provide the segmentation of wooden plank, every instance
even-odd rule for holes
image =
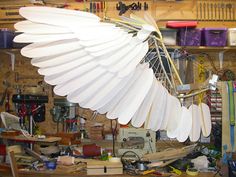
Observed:
[[[145,159],[152,160],[167,160],[171,159],[180,158],[185,156],[192,152],[196,146],[196,144],[194,144],[192,145],[186,146],[181,148],[175,149],[176,148],[167,149],[164,151],[148,154],[146,154],[142,157]]]
[[[65,173],[55,174],[54,171],[51,171],[51,173],[42,171],[44,172],[20,172],[20,176],[25,177],[45,177],[46,174],[47,176],[48,177],[65,177]],[[66,174],[66,177],[88,177],[88,175],[84,173],[76,173],[72,174]],[[211,172],[202,172],[201,174],[200,172],[198,176],[203,177],[215,177],[215,173]],[[122,174],[118,175],[109,175],[112,177],[132,177],[132,175],[125,174]],[[184,173],[181,175],[177,177],[188,177],[190,176],[185,173]],[[8,174],[4,174],[4,177],[12,177],[12,175]],[[135,175],[135,177],[145,177],[142,175]],[[150,175],[144,175],[147,176],[152,176]],[[216,177],[218,177],[218,175],[216,175]]]
[[[16,136],[4,136],[0,135],[1,140],[2,139],[6,139],[20,141],[25,141],[36,142],[40,142],[51,143],[60,141],[62,139],[59,137],[48,137],[44,139],[39,139],[35,137],[26,137],[22,135]]]
[[[16,161],[14,153],[14,151],[10,151],[12,152],[9,152],[10,160],[11,169],[13,177],[19,177],[19,175]]]
[[[232,152],[232,149],[230,141],[230,130],[229,111],[228,94],[227,90],[227,86],[226,82],[220,82],[220,91],[222,98],[222,152],[224,152],[223,147],[225,144],[228,147],[227,152]],[[234,93],[234,100],[236,100],[236,93]],[[234,138],[234,142],[236,142],[236,135]],[[234,151],[236,150],[235,146],[233,150]],[[236,129],[235,127],[235,131],[236,133]],[[236,110],[236,107],[235,108]]]

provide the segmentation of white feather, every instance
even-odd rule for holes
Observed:
[[[131,41],[132,37],[129,35],[123,35],[123,36],[116,40],[112,41],[102,44],[89,47],[86,47],[85,50],[92,53],[95,52],[103,50],[109,50],[111,47],[120,45],[125,42],[127,41]]]
[[[38,13],[42,13],[42,14],[44,13],[59,14],[69,15],[78,16],[86,18],[88,18],[100,20],[101,19],[97,16],[91,13],[86,12],[82,11],[78,11],[66,9],[57,8],[49,7],[42,7],[39,6],[35,7],[24,7],[20,8],[20,11],[19,11],[22,16],[24,13],[33,14],[37,12]],[[26,16],[25,18],[27,18]],[[39,16],[40,18],[40,15]]]
[[[167,124],[167,136],[170,138],[176,138],[178,134],[178,127],[180,122],[180,118],[182,111],[180,102],[176,97],[172,97],[171,105],[172,109],[171,112],[170,117]]]
[[[200,121],[202,133],[204,137],[208,137],[210,135],[212,126],[211,123],[211,116],[209,106],[204,103],[201,103],[197,106],[199,107],[199,111]]]
[[[148,65],[145,65],[143,69],[142,74],[139,78],[125,94],[113,110],[108,112],[107,117],[118,117],[118,122],[122,124],[124,124],[128,123],[131,118],[137,110],[138,108],[141,104],[144,98],[143,95],[147,96],[146,95],[150,88],[152,84],[153,78],[153,71],[150,69],[148,69]]]
[[[135,127],[141,127],[147,118],[149,114],[149,112],[151,108],[152,103],[155,96],[156,92],[158,92],[156,85],[156,81],[157,82],[155,77],[153,77],[153,81],[152,86],[145,98],[140,107],[136,112],[131,121],[131,124]]]
[[[88,40],[87,38],[83,40],[81,38],[80,41],[81,45],[85,46],[86,47],[100,45],[102,45],[106,43],[115,41],[122,37],[123,36],[127,34],[127,33],[121,30],[121,31],[118,32],[117,35],[111,36],[108,38],[100,38]]]
[[[67,71],[68,71],[76,67],[78,67],[89,62],[94,58],[90,56],[85,56],[85,57],[75,60],[73,60],[69,62],[54,66],[49,67],[41,68],[38,70],[39,74],[44,75],[52,75]]]
[[[156,90],[158,90],[158,93],[157,91],[153,100],[152,105],[150,112],[149,122],[146,123],[146,127],[147,129],[151,129],[155,131],[159,130],[161,126],[163,118],[163,117],[165,110],[167,94],[167,90],[162,86],[160,82],[156,82]]]
[[[55,55],[61,54],[72,51],[77,50],[79,50],[83,47],[79,44],[78,40],[60,40],[62,41],[57,41],[49,43],[35,43],[28,45],[21,50],[21,54],[26,57],[32,58],[39,57],[43,57]]]
[[[26,21],[17,22],[14,26],[14,27],[17,31],[26,33],[31,34],[63,34],[72,33],[72,31],[68,28],[56,26],[46,24],[38,23],[34,23],[30,21],[26,20]]]
[[[90,83],[94,81],[98,78],[103,74],[107,71],[106,70],[100,67],[94,67],[91,71],[87,72],[84,74],[69,81],[68,82],[57,85],[54,89],[55,93],[59,95],[64,95],[62,96],[68,95],[67,99],[73,102],[73,98],[71,98],[69,94],[73,92],[77,89],[81,87],[82,87],[88,83]]]
[[[37,34],[23,34],[25,33],[18,35],[14,38],[14,42],[19,43],[26,43],[47,42],[51,42],[61,40],[72,39],[76,39],[76,35],[72,33],[66,34],[39,34],[41,35]]]
[[[78,11],[78,13],[75,12],[70,10],[60,9],[55,8],[39,7],[32,7],[24,8],[24,7],[19,10],[20,15],[29,20],[33,22],[49,24],[59,26],[85,26],[87,25],[96,23],[100,21],[100,18],[96,16],[91,16],[91,14],[84,12]],[[88,16],[86,15],[89,14]]]
[[[114,77],[114,79],[113,79],[105,85],[103,85],[105,86],[85,104],[86,107],[90,107],[93,110],[97,110],[103,106],[108,102],[115,97],[118,92],[125,87],[128,83],[133,78],[134,72],[132,73],[126,77],[121,79],[121,78]]]
[[[114,65],[119,62],[119,61],[123,59],[131,52],[137,47],[135,46],[139,43],[132,44],[134,43],[130,43],[128,44],[119,50],[115,51],[111,54],[106,57],[100,57],[102,58],[98,60],[99,64],[103,65],[104,66]]]
[[[73,60],[80,59],[88,55],[88,52],[87,52],[83,50],[76,50],[72,51],[56,55],[48,56],[46,57],[34,58],[31,60],[31,64],[38,67],[48,67],[55,66],[55,62],[57,66],[58,65],[63,64],[69,62]],[[90,55],[89,57],[91,57]]]
[[[125,69],[120,70],[118,74],[118,77],[125,77],[133,71],[138,64],[143,58],[148,51],[149,47],[148,43],[146,41],[142,47],[142,48],[136,57],[137,58],[132,58],[134,59],[130,61],[124,68]]]
[[[178,128],[177,140],[180,142],[182,142],[186,141],[191,131],[192,127],[192,115],[190,111],[185,107],[183,105],[182,110],[181,116]]]
[[[64,83],[66,84],[68,82],[73,80],[74,79],[79,78],[77,77],[81,76],[95,68],[97,65],[98,64],[94,62],[90,62],[80,66],[81,67],[75,67],[69,71],[61,72],[57,74],[45,76],[45,81],[50,84],[53,85],[60,85]],[[80,85],[76,85],[77,87]],[[80,84],[81,86],[81,83]]]
[[[132,78],[123,89],[120,89],[117,94],[113,98],[108,101],[107,102],[104,106],[100,107],[98,110],[99,113],[103,114],[107,112],[112,110],[116,104],[118,104],[121,99],[122,99],[125,94],[132,86],[141,75],[143,71],[140,65],[135,69],[135,72]],[[114,119],[118,117],[116,117],[109,117],[107,118]]]
[[[146,43],[141,43],[140,45],[136,46],[136,48],[124,57],[121,61],[114,65],[110,68],[109,69],[110,72],[119,72],[123,74],[118,75],[122,77],[123,77],[128,75],[138,64],[143,58],[147,52],[149,48],[148,44]],[[126,71],[127,70],[129,71]]]
[[[110,73],[106,73],[102,75],[97,79],[86,87],[87,88],[81,89],[77,89],[75,93],[74,91],[73,93],[68,95],[68,98],[72,99],[73,96],[73,100],[78,100],[78,103],[82,106],[86,108],[84,105],[84,102],[88,99],[89,99],[95,95],[100,89],[114,77],[114,75]]]

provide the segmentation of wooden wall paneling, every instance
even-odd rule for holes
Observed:
[[[10,94],[10,96],[17,93],[16,88],[17,86],[21,88],[25,85],[37,85],[38,82],[43,80],[42,76],[41,79],[26,79],[20,80],[17,82],[15,82],[15,74],[16,72],[20,74],[21,75],[28,76],[39,77],[39,74],[37,72],[37,68],[31,65],[30,63],[30,59],[26,58],[21,55],[20,54],[20,50],[15,50],[16,58],[15,65],[15,69],[13,72],[11,69],[11,62],[9,56],[5,53],[6,49],[0,49],[0,71],[1,69],[0,78],[0,96],[1,98],[4,88],[4,87],[2,83],[5,78],[5,73],[9,73],[8,74],[7,80],[10,82],[11,86],[8,90]],[[57,96],[52,97],[52,90],[50,86],[48,86],[49,88],[45,93],[49,96],[49,101],[46,105],[46,119],[44,122],[38,123],[37,124],[40,128],[40,130],[44,133],[51,134],[56,133],[56,125],[57,124],[52,121],[52,117],[50,113],[50,109],[52,109],[54,104],[53,101],[54,97],[59,97]],[[86,124],[86,129],[89,130],[89,127],[94,125],[96,122],[104,124],[104,129],[106,130],[110,130],[110,121],[103,115],[99,115],[93,120],[91,119],[92,115],[93,112],[88,109],[83,109],[83,115],[81,115],[87,119]],[[16,114],[14,105],[11,101],[11,98],[10,100],[10,109],[12,110],[11,114]],[[0,112],[5,111],[5,101],[4,103],[0,108]],[[24,90],[22,90],[22,94],[25,94]]]
[[[165,26],[166,21],[171,20],[197,20],[196,5],[196,0],[188,0],[176,2],[156,1],[146,0],[141,0],[140,3],[148,2],[149,7],[148,12],[151,14],[160,26]],[[15,4],[13,0],[7,1],[0,2],[0,26],[4,27],[8,24],[12,24],[12,30],[13,28],[13,24],[17,21],[19,21],[21,17],[16,15],[11,16],[7,15],[6,17],[6,12],[10,13],[16,11],[21,6],[31,6],[34,4],[31,4],[27,1],[22,0]],[[58,6],[69,5],[65,8],[72,9],[84,10],[86,8],[89,12],[89,1],[83,2],[76,2],[73,0],[66,0],[68,1],[62,0],[58,1],[52,0],[47,0],[47,6]],[[235,27],[235,21],[219,21],[199,21],[198,27],[207,27],[205,26],[212,27]],[[119,2],[110,0],[109,1],[105,1],[107,6],[107,16],[111,18],[119,18],[118,15],[119,12],[116,9],[116,4]],[[128,5],[132,3],[137,1],[130,0],[126,0],[122,2]],[[139,11],[132,11],[132,12],[142,16],[144,11],[145,10]],[[105,17],[105,12],[100,12],[95,14],[101,17]],[[13,7],[17,8],[15,9],[10,9]],[[6,10],[7,6],[11,8],[7,9]],[[130,15],[127,13],[123,15]],[[95,2],[100,2],[98,1],[92,1]]]
[[[40,76],[37,72],[37,68],[32,66],[30,63],[30,59],[28,59],[22,56],[18,50],[14,53],[16,54],[15,69],[13,72],[11,69],[11,62],[10,57],[3,52],[7,50],[0,50],[0,67],[1,71],[0,78],[0,83],[1,93],[4,88],[2,83],[4,79],[4,75],[5,73],[9,73],[7,80],[10,82],[11,86],[8,91],[10,93],[10,97],[13,97],[12,96],[12,95],[17,93],[16,90],[17,87],[21,88],[22,92],[22,94],[26,94],[24,92],[23,86],[26,85],[37,85],[39,81],[43,81],[43,77],[40,78],[42,79],[20,79],[17,83],[15,80],[15,74],[16,72],[20,74],[20,75],[29,76],[34,76],[38,78]],[[47,118],[51,115],[50,114],[49,110],[50,110],[51,101],[50,96],[51,95],[49,92],[49,102],[47,107],[46,105],[46,120],[42,125],[41,127],[45,128],[45,124],[47,124],[46,129],[50,129],[52,126],[50,125],[53,125],[52,121]],[[12,112],[10,113],[16,114],[14,105],[11,101],[11,98],[10,99],[10,108]],[[0,112],[5,111],[5,103],[1,106],[0,107]]]
[[[153,5],[155,8],[155,12],[156,12],[154,17],[157,21],[160,20],[196,20],[196,12],[195,14],[196,9],[195,2],[197,1],[181,1],[177,2],[159,2],[153,3]]]

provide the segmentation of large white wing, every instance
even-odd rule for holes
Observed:
[[[128,30],[117,26],[111,23],[101,22],[100,18],[93,14],[85,12],[47,7],[24,7],[20,9],[20,14],[28,20],[15,24],[16,30],[23,33],[15,37],[14,41],[19,42],[32,43],[21,50],[21,55],[31,58],[31,64],[39,68],[38,73],[43,75],[46,82],[55,86],[54,91],[57,95],[66,96],[69,101],[77,103],[84,108],[88,108],[99,111],[101,113],[107,113],[107,117],[111,119],[118,118],[118,122],[122,124],[127,124],[137,111],[148,94],[155,80],[153,71],[148,64],[139,64],[149,50],[149,43],[145,40],[151,32],[151,28],[146,25],[136,36],[128,32]]]
[[[39,74],[44,75],[44,79],[47,83],[55,86],[54,91],[57,95],[64,96],[71,102],[77,103],[82,107],[90,109],[106,115],[107,119],[118,119],[119,124],[126,124],[130,121],[134,127],[140,127],[145,123],[146,128],[156,131],[160,129],[166,129],[168,136],[174,138],[178,137],[183,141],[186,137],[178,134],[179,116],[181,112],[181,106],[178,99],[170,95],[164,86],[156,78],[151,67],[155,66],[155,62],[149,67],[149,62],[144,59],[149,50],[149,40],[147,40],[151,32],[155,30],[153,26],[146,24],[142,24],[141,28],[134,33],[130,33],[128,29],[117,25],[114,23],[102,22],[100,18],[93,14],[85,12],[47,7],[24,7],[20,9],[20,13],[26,20],[15,24],[15,29],[22,33],[14,38],[14,42],[27,43],[32,43],[21,50],[21,55],[31,58],[32,65],[38,67]],[[158,66],[156,70],[161,70]],[[160,57],[159,53],[155,56]]]

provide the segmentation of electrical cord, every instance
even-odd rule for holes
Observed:
[[[132,151],[127,151],[123,153],[121,157],[121,161],[123,165],[124,169],[125,170],[127,174],[134,176],[139,175],[139,171],[134,164],[135,161],[139,161],[141,160],[137,153],[136,153]],[[130,153],[134,155],[135,155],[136,159],[137,160],[125,159],[125,157],[126,155]]]

